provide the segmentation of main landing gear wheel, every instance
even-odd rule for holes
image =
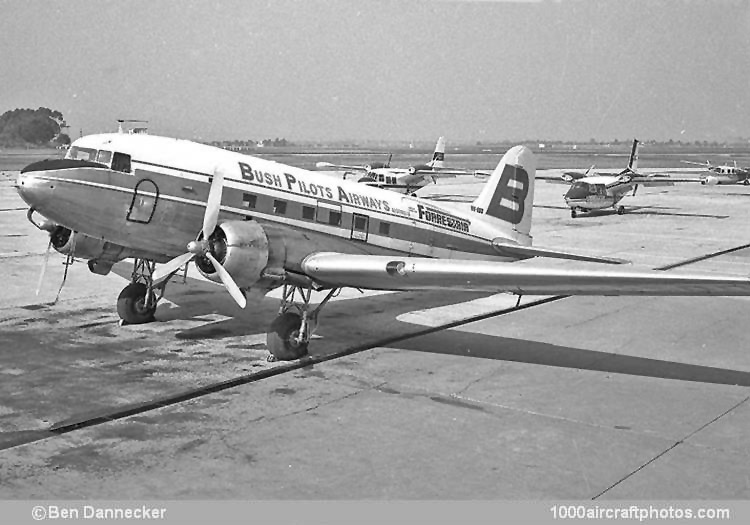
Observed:
[[[746,179],[743,181],[743,185],[747,186],[750,185],[750,179]]]
[[[146,301],[147,286],[142,283],[131,283],[123,289],[118,298],[117,303],[117,310],[120,317],[126,324],[142,324],[154,321],[154,315],[157,304],[157,300],[153,292],[150,293],[149,301]]]
[[[310,281],[301,286],[297,284],[284,283],[279,314],[272,323],[267,333],[267,347],[270,353],[268,361],[281,360],[295,360],[307,355],[308,345],[310,340],[318,325],[318,316],[321,310],[333,296],[337,294],[339,289],[331,289],[325,297],[315,308],[311,308],[310,302],[314,284]],[[301,298],[301,305],[295,302],[296,294]]]
[[[267,346],[269,351],[275,360],[295,360],[307,355],[308,349],[308,341],[302,342],[299,341],[299,332],[302,320],[301,316],[293,312],[285,312],[277,317],[272,323],[267,334]]]
[[[619,206],[617,210],[617,214],[619,215],[623,215],[625,212],[625,207],[623,206]]]
[[[575,209],[571,209],[571,218],[575,218],[577,217],[577,213]]]

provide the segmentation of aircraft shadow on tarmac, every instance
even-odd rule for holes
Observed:
[[[570,347],[535,341],[486,335],[459,330],[441,330],[411,338],[387,346],[399,349],[506,361],[656,378],[729,385],[750,386],[750,372],[705,366]],[[376,341],[391,332],[411,333],[419,330],[409,330],[409,324],[395,320],[399,315],[419,309],[455,304],[457,300],[456,295],[440,292],[409,292],[372,296],[329,303],[321,315],[322,323],[319,330],[322,340],[311,345],[311,354],[328,351],[331,343],[361,344],[366,342],[362,337]],[[223,296],[222,290],[203,283],[214,295],[201,298],[202,306],[193,316],[205,315],[208,311],[219,312],[225,309],[230,318],[175,332],[177,339],[218,339],[264,332],[278,311],[278,299],[266,298],[253,306],[252,320],[239,314],[233,302]],[[372,334],[359,333],[356,341],[349,339],[353,334],[332,322],[353,318],[367,318],[372,328]],[[466,301],[486,296],[486,293],[466,293],[458,300]],[[175,308],[170,315],[178,319],[181,308]],[[195,304],[188,309],[196,310]]]
[[[667,216],[701,218],[722,219],[728,219],[728,215],[703,214],[691,213],[684,213],[664,210],[675,210],[676,208],[657,206],[626,206],[626,210],[625,215],[644,215]],[[613,209],[607,209],[605,210],[595,210],[589,211],[579,214],[576,220],[583,219],[590,217],[598,217],[612,215],[618,213]]]
[[[576,348],[535,341],[486,335],[458,330],[444,330],[439,332],[402,341],[389,347],[398,349],[523,363],[666,379],[728,385],[750,386],[750,372],[697,365]]]
[[[416,310],[444,306],[491,295],[486,292],[461,292],[458,296],[454,293],[447,294],[442,291],[424,291],[420,292],[398,292],[330,302],[321,312],[318,332],[324,337],[352,342],[351,320],[367,319],[357,330],[359,335],[376,340],[388,334],[388,328],[399,326],[403,332],[409,325],[395,320],[399,315]],[[177,331],[174,336],[179,339],[217,339],[225,337],[264,333],[279,311],[279,298],[265,297],[254,303],[251,298],[245,311],[240,310],[224,290],[201,282],[198,286],[210,288],[199,292],[187,291],[176,297],[166,297],[178,306],[174,308],[157,308],[156,317],[160,321],[194,318],[199,319],[207,314],[217,313],[228,318]],[[342,333],[343,337],[337,337],[342,321],[348,329]],[[316,345],[311,345],[310,351],[314,354]],[[371,327],[372,335],[367,333]]]

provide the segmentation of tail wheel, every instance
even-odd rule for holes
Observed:
[[[276,360],[293,360],[301,358],[307,354],[308,341],[301,343],[296,341],[301,324],[301,318],[297,313],[287,312],[280,315],[273,321],[267,334],[267,345],[269,352],[273,355]]]
[[[151,292],[149,306],[146,306],[146,298],[147,288],[145,284],[141,283],[131,283],[122,290],[117,301],[117,308],[118,314],[122,320],[129,324],[141,324],[153,321],[157,303],[155,295]]]

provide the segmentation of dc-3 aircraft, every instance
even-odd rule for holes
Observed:
[[[436,183],[436,178],[447,177],[454,177],[458,175],[469,175],[474,172],[467,170],[444,168],[445,139],[441,136],[438,140],[431,160],[427,164],[412,166],[405,168],[394,168],[390,166],[390,160],[386,163],[373,163],[366,165],[339,165],[326,162],[316,162],[316,168],[323,168],[348,171],[360,171],[365,173],[358,179],[359,183],[412,195],[419,189],[431,183]]]
[[[591,173],[593,166],[585,172],[566,171],[560,175],[538,174],[535,178],[552,182],[572,183],[570,187],[564,195],[565,202],[571,210],[571,217],[576,218],[579,212],[614,208],[621,216],[625,211],[625,207],[618,204],[630,191],[634,197],[639,185],[648,186],[667,186],[677,182],[700,182],[698,178],[681,178],[671,177],[666,174],[646,174],[638,173],[637,169],[639,140],[634,139],[627,167],[618,173],[612,174]]]
[[[701,183],[705,185],[730,184],[741,183],[745,185],[750,185],[750,167],[738,167],[735,161],[733,166],[727,165],[712,165],[708,159],[705,163],[700,163],[682,160],[683,163],[703,166],[708,174],[701,176],[700,179]]]
[[[347,181],[339,181],[323,174],[188,141],[142,134],[99,134],[76,139],[64,158],[36,162],[21,170],[17,184],[19,195],[31,206],[27,216],[40,228],[51,233],[50,241],[59,252],[88,260],[90,271],[106,275],[117,260],[135,258],[131,281],[118,296],[117,311],[125,323],[151,322],[168,280],[191,260],[206,278],[223,284],[242,309],[255,291],[262,294],[283,285],[280,312],[267,332],[267,348],[276,359],[291,360],[305,355],[320,312],[330,298],[342,287],[395,291],[440,289],[539,294],[605,295],[750,295],[750,279],[726,276],[678,274],[650,271],[556,268],[514,264],[519,258],[548,257],[612,263],[621,261],[532,247],[531,227],[535,168],[532,152],[522,145],[511,148],[503,157],[469,211],[454,210],[425,200]],[[312,290],[329,290],[317,308],[310,305]]]

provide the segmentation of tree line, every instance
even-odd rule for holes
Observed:
[[[44,107],[41,107],[35,110],[29,109],[16,109],[7,111],[0,116],[0,145],[5,147],[52,146],[66,145],[70,143],[70,137],[63,132],[67,126],[61,112]]]

